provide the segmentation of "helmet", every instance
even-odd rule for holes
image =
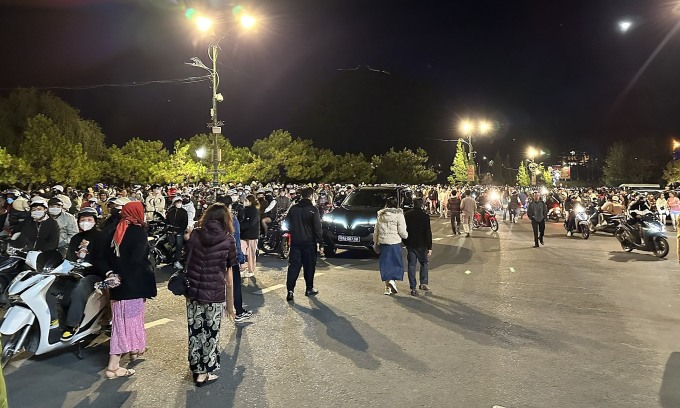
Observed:
[[[30,207],[31,208],[35,206],[41,206],[45,208],[48,208],[48,206],[47,202],[44,197],[39,196],[35,196],[30,202],[29,208]]]
[[[94,208],[90,207],[83,207],[77,214],[77,218],[79,221],[81,217],[90,216],[94,217],[96,220],[98,216],[98,212]]]

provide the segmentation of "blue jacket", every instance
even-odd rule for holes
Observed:
[[[240,265],[245,263],[245,257],[242,251],[240,240],[240,224],[236,216],[232,216],[233,223],[234,227],[234,236],[236,245],[237,255],[237,259]]]

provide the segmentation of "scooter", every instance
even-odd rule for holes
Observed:
[[[582,206],[577,204],[573,208],[570,212],[570,214],[565,220],[563,225],[564,225],[565,230],[569,230],[569,221],[572,216],[574,217],[575,229],[573,232],[580,233],[583,239],[588,239],[590,235],[590,228],[589,218],[585,210]]]
[[[633,215],[637,220],[635,224],[631,224],[625,219],[620,223],[615,233],[616,238],[620,243],[623,250],[629,252],[635,249],[649,252],[653,252],[656,257],[663,258],[669,253],[669,244],[666,238],[663,225],[656,218],[652,213]],[[641,228],[637,227],[639,222]]]
[[[593,234],[597,232],[603,232],[611,234],[615,234],[617,230],[619,223],[623,220],[624,216],[620,215],[615,215],[607,213],[604,213],[600,210],[592,211],[592,212],[588,219],[589,225],[590,233]],[[600,225],[599,222],[599,213],[603,213],[604,224]]]
[[[177,228],[173,226],[169,225],[162,221],[150,221],[148,224],[149,260],[154,270],[158,264],[167,264],[171,263],[177,247],[176,237],[177,233]]]
[[[285,219],[280,218],[271,222],[268,227],[266,235],[261,235],[258,244],[259,249],[263,251],[266,254],[277,253],[281,259],[288,259],[290,252],[290,247],[291,239]]]
[[[473,227],[476,229],[482,227],[490,227],[494,231],[498,231],[499,225],[495,215],[495,211],[492,209],[490,204],[486,204],[486,205],[482,210],[481,208],[477,211],[475,211],[473,221]],[[479,210],[483,211],[483,215],[481,214]]]
[[[553,203],[551,207],[548,211],[547,218],[554,221],[555,222],[559,222],[559,219],[563,217],[563,213],[559,203]]]
[[[62,330],[58,328],[50,329],[50,314],[46,299],[50,288],[57,279],[74,278],[83,278],[82,271],[92,265],[86,262],[71,262],[52,252],[31,251],[16,254],[25,256],[25,264],[31,269],[22,272],[15,278],[9,288],[8,292],[12,307],[7,312],[0,327],[0,333],[5,338],[0,363],[4,368],[16,353],[23,349],[36,355],[40,355],[75,345],[78,347],[77,357],[82,360],[82,342],[86,337],[100,333],[101,329],[100,321],[108,304],[106,295],[95,290],[88,299],[78,331],[69,341],[60,341]]]

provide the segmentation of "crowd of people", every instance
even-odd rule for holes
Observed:
[[[107,379],[133,375],[135,370],[121,367],[121,358],[128,354],[130,362],[139,359],[147,349],[144,316],[145,300],[157,296],[153,269],[149,262],[147,222],[159,219],[174,227],[177,249],[171,262],[175,268],[186,270],[187,282],[188,361],[196,386],[214,383],[219,365],[218,337],[223,315],[236,322],[247,320],[253,313],[242,306],[241,280],[257,274],[258,241],[273,221],[286,217],[292,235],[287,280],[287,300],[292,302],[300,270],[304,270],[305,296],[315,296],[314,277],[317,254],[322,240],[321,218],[353,191],[353,185],[287,185],[254,183],[249,185],[236,184],[213,187],[207,185],[175,186],[152,185],[118,189],[99,184],[83,191],[59,185],[27,191],[9,187],[0,197],[0,236],[13,237],[12,246],[43,251],[57,251],[69,261],[87,261],[91,265],[81,280],[60,280],[51,287],[48,300],[52,329],[61,330],[62,341],[68,341],[75,335],[88,298],[96,286],[107,289],[111,305],[110,360],[105,372]],[[492,210],[501,213],[504,221],[514,223],[526,213],[534,229],[534,247],[543,245],[545,222],[550,208],[558,206],[568,213],[577,203],[594,207],[606,213],[619,214],[630,208],[643,209],[670,216],[673,229],[677,229],[680,212],[680,200],[673,191],[662,191],[655,194],[639,194],[617,189],[543,189],[538,191],[509,187],[491,187],[411,186],[412,208],[405,211],[395,198],[389,198],[377,215],[374,239],[385,296],[398,293],[397,282],[403,280],[404,270],[401,248],[405,244],[410,295],[418,296],[418,290],[429,291],[428,260],[432,253],[431,216],[450,218],[452,234],[471,236],[474,213]],[[0,274],[0,291],[4,291],[12,277]]]

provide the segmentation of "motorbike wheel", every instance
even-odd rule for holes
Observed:
[[[17,332],[8,337],[8,339],[3,339],[3,343],[2,354],[0,364],[4,370],[5,367],[16,353],[15,347],[19,340],[21,332]]]
[[[290,245],[288,239],[282,239],[280,246],[280,250],[279,255],[281,259],[288,259],[288,258],[290,254]]]
[[[656,237],[654,241],[655,247],[655,248],[653,252],[656,257],[662,258],[666,256],[669,252],[669,245],[667,240],[663,237]]]
[[[494,231],[498,231],[499,227],[499,225],[496,219],[491,219],[490,222],[490,226],[493,232]]]
[[[621,243],[621,246],[624,251],[628,252],[632,252],[632,251],[634,248],[625,243]]]
[[[582,227],[581,230],[582,238],[587,240],[589,238],[590,234],[590,230],[587,228]]]

